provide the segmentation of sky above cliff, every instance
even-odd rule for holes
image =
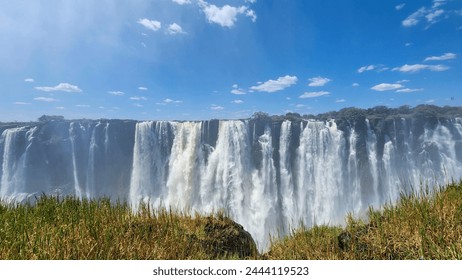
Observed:
[[[462,1],[454,0],[375,1],[363,0],[143,0],[130,1],[100,0],[59,1],[55,0],[0,0],[0,121],[27,121],[36,119],[43,114],[64,116],[68,118],[115,118],[167,120],[195,120],[217,118],[247,118],[257,111],[280,115],[286,113],[315,114],[347,107],[367,108],[380,105],[392,107],[423,104],[462,106]]]

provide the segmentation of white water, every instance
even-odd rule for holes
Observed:
[[[23,170],[24,162],[24,154],[19,159],[15,158],[16,152],[16,137],[20,132],[24,131],[24,128],[16,128],[14,129],[9,129],[3,132],[2,137],[4,140],[4,145],[2,171],[1,186],[0,193],[2,197],[6,197],[11,194],[15,190],[21,190],[21,171]]]
[[[419,140],[425,145],[436,145],[441,162],[438,166],[426,159],[421,161],[408,153],[405,165],[409,168],[403,173],[397,163],[402,160],[395,146],[398,139],[387,139],[380,158],[377,149],[377,137],[367,121],[365,170],[360,168],[357,147],[358,134],[352,128],[347,138],[334,121],[322,122],[293,123],[286,121],[282,123],[279,138],[279,170],[275,167],[271,128],[266,126],[262,135],[255,135],[255,128],[251,137],[249,123],[242,121],[220,121],[216,147],[208,147],[201,138],[202,123],[191,122],[169,123],[174,131],[174,137],[170,155],[154,165],[151,156],[159,153],[159,146],[164,140],[153,137],[159,133],[156,122],[138,123],[135,144],[135,153],[132,173],[131,200],[135,206],[141,201],[149,201],[156,207],[160,205],[168,207],[193,210],[207,213],[223,209],[246,228],[260,242],[260,246],[266,247],[270,235],[284,234],[301,223],[307,226],[324,223],[343,224],[346,212],[363,213],[370,204],[378,208],[384,202],[395,201],[409,183],[413,186],[420,186],[425,174],[438,174],[438,178],[430,177],[431,182],[445,182],[462,174],[462,166],[456,155],[453,137],[447,128],[440,125],[433,131],[426,130]],[[297,137],[301,144],[291,153],[291,137]],[[300,134],[295,136],[291,131],[293,125],[301,125]],[[260,160],[256,164],[252,159],[255,154],[255,142],[258,150]],[[168,166],[159,173],[156,166]],[[139,184],[140,177],[148,180],[143,184]],[[442,178],[443,170],[445,175],[451,174],[454,176]],[[154,189],[158,190],[155,194],[150,192]],[[155,178],[150,178],[155,174],[160,174]],[[279,173],[279,184],[276,179]]]
[[[70,125],[70,137],[72,153],[72,161],[73,171],[74,187],[76,196],[80,199],[84,198],[83,197],[83,192],[82,187],[79,180],[78,173],[78,169],[76,155],[76,134],[77,134],[76,130],[76,126],[79,125],[73,122]],[[80,129],[84,131],[84,127],[80,125],[80,128]]]
[[[160,207],[209,213],[223,209],[253,235],[262,249],[267,246],[270,235],[286,234],[302,223],[307,226],[315,224],[343,224],[346,213],[361,214],[371,205],[378,207],[384,203],[396,201],[400,193],[419,189],[426,184],[443,184],[462,176],[462,119],[455,119],[444,124],[439,122],[432,130],[426,127],[417,136],[405,119],[397,119],[380,135],[367,120],[362,132],[351,125],[341,131],[335,121],[283,122],[279,125],[246,121],[220,121],[214,134],[208,122],[141,122],[136,124],[132,141],[122,140],[123,132],[116,132],[109,122],[86,123],[72,122],[65,128],[54,127],[45,140],[38,127],[6,129],[2,134],[0,144],[2,159],[0,195],[5,200],[20,200],[37,193],[58,189],[67,194],[73,194],[80,198],[92,198],[103,196],[128,201],[136,211],[141,202]],[[133,152],[127,155],[121,153],[122,146]],[[132,159],[118,162],[124,156]]]

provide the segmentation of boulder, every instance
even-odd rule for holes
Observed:
[[[201,243],[205,250],[211,255],[216,258],[228,256],[236,256],[240,258],[248,258],[257,255],[258,251],[255,242],[250,234],[241,225],[226,217],[220,215],[217,217],[208,217],[203,228],[204,235],[201,239]]]

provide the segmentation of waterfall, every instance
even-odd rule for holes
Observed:
[[[57,121],[20,127],[2,129],[0,141],[0,196],[3,201],[20,201],[39,193],[73,195],[79,198],[97,198],[103,196],[128,202],[136,210],[142,202],[156,208],[163,207],[207,214],[223,210],[250,232],[263,249],[267,246],[271,236],[284,235],[302,223],[306,226],[317,224],[343,224],[347,213],[358,215],[365,212],[369,206],[380,207],[383,203],[394,202],[402,192],[417,191],[426,185],[441,184],[460,179],[462,174],[462,118],[443,118],[435,120],[396,118],[378,121],[366,119],[348,122],[303,120],[299,121],[241,120],[206,121],[202,122],[154,121],[141,122],[110,120],[88,121]]]
[[[280,185],[282,201],[282,206],[281,213],[283,216],[284,224],[282,225],[284,230],[288,232],[290,229],[291,225],[295,225],[299,221],[293,220],[297,215],[298,211],[299,213],[298,204],[293,203],[297,197],[297,191],[295,188],[294,181],[292,173],[291,160],[290,147],[291,149],[291,133],[292,123],[289,121],[284,121],[281,126],[280,145]]]
[[[72,158],[74,186],[76,196],[81,199],[83,198],[83,189],[80,183],[79,177],[78,174],[77,157],[76,152],[77,154],[76,148],[77,144],[76,143],[76,138],[77,138],[79,134],[76,130],[78,129],[83,130],[83,128],[81,125],[80,128],[78,123],[71,122],[73,123],[70,123],[70,132],[69,130],[72,150]]]
[[[16,190],[20,190],[22,186],[21,180],[23,180],[23,176],[21,176],[21,173],[24,169],[24,156],[16,157],[18,147],[16,143],[22,132],[24,132],[24,128],[7,129],[2,133],[3,143],[4,143],[3,152],[2,175],[0,193],[2,197],[6,197],[13,194]]]
[[[31,128],[22,127],[18,128],[6,129],[2,134],[3,150],[2,175],[1,177],[0,196],[8,201],[12,201],[16,198],[20,200],[24,199],[33,194],[27,193],[26,182],[27,178],[25,174],[28,168],[28,155],[27,151],[30,149],[33,139],[33,134],[36,130],[36,128]]]
[[[156,208],[162,205],[166,199],[167,193],[167,189],[166,185],[167,181],[170,147],[169,143],[171,140],[169,136],[170,126],[169,122],[144,122],[136,124],[133,167],[131,172],[130,191],[130,201],[134,208],[138,208],[140,202],[150,203]]]

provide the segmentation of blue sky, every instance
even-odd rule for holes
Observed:
[[[232,119],[250,117],[256,110],[279,115],[289,112],[315,114],[347,107],[367,108],[379,105],[391,106],[427,104],[462,106],[462,0],[383,1],[353,0],[137,0],[130,1],[100,0],[59,1],[55,0],[0,0],[0,121],[27,121],[36,119],[43,114],[62,115],[68,118],[108,118],[168,120],[198,120],[216,118]]]

